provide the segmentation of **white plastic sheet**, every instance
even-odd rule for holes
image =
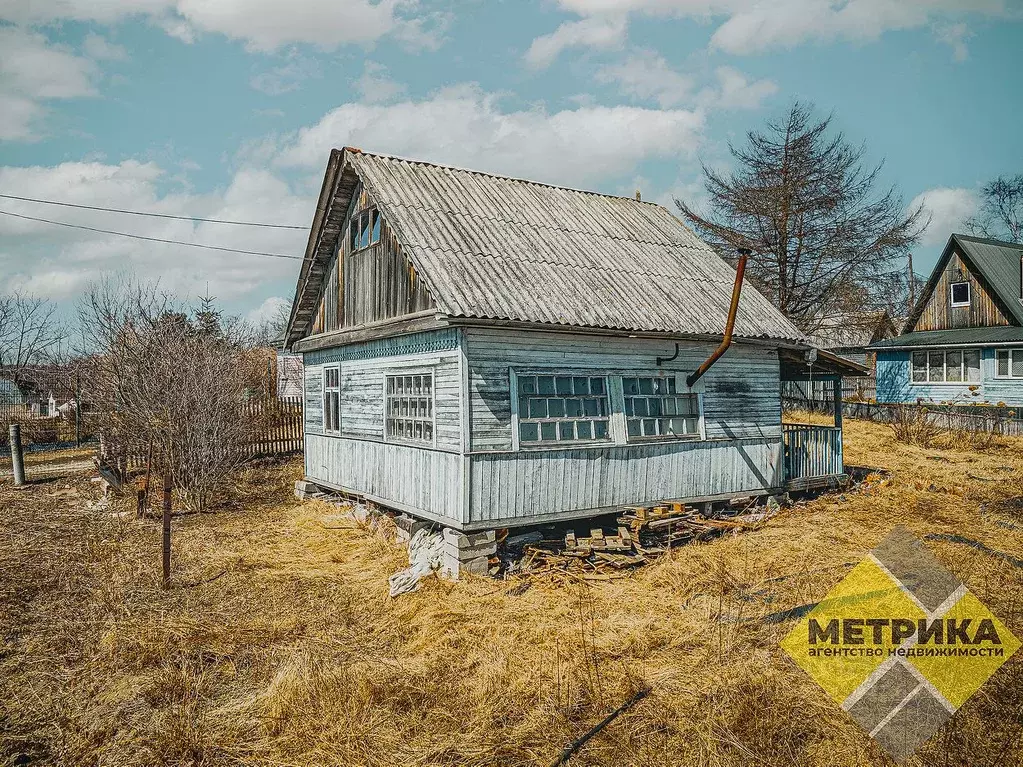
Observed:
[[[443,538],[441,533],[431,533],[424,529],[416,532],[410,540],[408,546],[410,567],[389,577],[390,596],[395,597],[401,594],[414,592],[420,588],[420,580],[438,569],[442,566],[443,552]]]

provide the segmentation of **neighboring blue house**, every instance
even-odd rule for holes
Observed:
[[[871,344],[870,350],[876,352],[877,402],[910,402],[921,401],[1023,405],[1023,245],[952,234],[900,336]]]

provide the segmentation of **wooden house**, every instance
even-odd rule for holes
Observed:
[[[332,151],[318,201],[287,332],[287,345],[305,358],[305,481],[358,496],[458,530],[475,531],[583,517],[666,500],[702,501],[776,492],[794,483],[834,480],[843,474],[840,427],[782,427],[780,379],[814,375],[861,374],[863,369],[821,351],[819,358],[804,337],[767,299],[745,284],[735,312],[733,344],[692,386],[689,379],[723,341],[737,273],[667,210],[655,204],[347,149]]]
[[[871,344],[870,349],[876,353],[877,397],[878,402],[909,402],[922,401],[1023,405],[1023,245],[952,234],[899,337]]]

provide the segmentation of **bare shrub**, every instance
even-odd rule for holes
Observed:
[[[204,511],[225,477],[241,463],[257,422],[247,417],[247,399],[261,396],[264,382],[246,362],[242,346],[244,334],[238,324],[224,320],[208,298],[192,313],[183,310],[172,297],[151,287],[124,281],[107,281],[93,286],[85,293],[79,312],[85,340],[91,352],[87,361],[91,390],[100,412],[105,444],[118,455],[152,456],[157,473],[168,473],[187,508]]]
[[[931,409],[925,405],[913,404],[897,404],[890,407],[890,419],[888,423],[898,441],[923,447],[929,447],[945,431],[933,414]]]

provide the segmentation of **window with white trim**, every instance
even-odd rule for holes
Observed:
[[[950,299],[952,307],[968,307],[971,302],[970,282],[957,282],[950,285]]]
[[[323,416],[324,430],[330,432],[340,432],[340,379],[338,367],[324,367],[323,372]]]
[[[536,375],[528,374],[517,377],[519,443],[525,445],[576,442],[610,441],[610,408],[606,376]]]
[[[1023,378],[1023,349],[1000,349],[996,351],[996,365],[995,376],[999,378]]]
[[[435,427],[434,418],[434,382],[432,373],[416,373],[401,375],[388,375],[385,379],[385,409],[386,435],[388,440],[429,444],[433,444]]]
[[[980,351],[975,349],[968,350],[953,350],[913,351],[911,357],[912,368],[911,379],[913,383],[975,383],[981,381],[980,358]]]
[[[623,377],[624,408],[626,419],[626,430],[629,440],[648,438],[700,437],[699,400],[697,393],[678,393],[675,377],[648,377]]]

